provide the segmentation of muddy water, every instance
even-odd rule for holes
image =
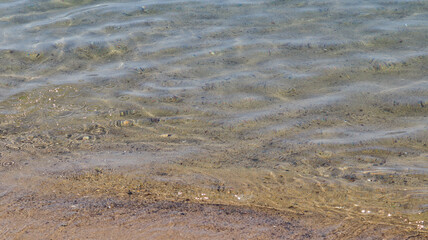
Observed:
[[[195,223],[219,204],[232,209],[236,207],[253,211],[275,211],[267,221],[265,213],[252,213],[256,223],[278,222],[278,213],[295,226],[275,237],[325,238],[406,237],[423,238],[427,233],[424,221],[428,221],[428,117],[428,5],[426,1],[240,1],[207,2],[203,1],[0,1],[0,179],[0,199],[3,205],[1,218],[6,227],[0,233],[5,237],[24,237],[35,226],[29,215],[58,216],[48,221],[58,226],[63,216],[57,211],[70,206],[90,215],[111,205],[105,204],[106,199],[119,202],[121,214],[127,222],[139,201],[149,209],[163,209],[149,204],[167,201],[183,212],[181,204],[196,204],[201,212],[184,207],[194,215],[176,221],[183,238],[206,236],[221,238],[230,234],[244,235],[235,230],[244,226],[257,232],[265,231],[278,232],[272,227],[255,227],[247,218],[212,216],[230,222],[232,230],[214,226],[209,230],[196,227],[185,229],[179,222]],[[271,238],[276,236],[247,233],[247,238]],[[156,226],[160,232],[167,230],[169,225],[159,220]],[[10,209],[27,209],[28,220]],[[70,216],[63,228],[75,226]],[[214,228],[225,235],[209,235]],[[82,236],[92,231],[88,229],[75,235]],[[153,232],[147,232],[140,236],[152,236]],[[82,213],[76,218],[82,220],[86,215]]]

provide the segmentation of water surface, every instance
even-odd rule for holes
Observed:
[[[385,223],[426,233],[423,221],[427,221],[428,141],[428,2],[394,0],[358,1],[347,0],[299,1],[262,0],[252,1],[47,1],[2,1],[0,5],[0,139],[2,176],[4,195],[11,194],[14,185],[26,185],[34,179],[61,179],[66,183],[40,189],[41,194],[54,189],[76,195],[102,191],[107,196],[126,196],[126,191],[138,191],[137,181],[150,182],[159,199],[189,200],[195,202],[260,207],[295,213],[315,213],[338,217],[335,223],[368,224],[367,218],[376,223]],[[102,187],[115,182],[114,178],[97,176],[101,173],[127,179],[111,191]],[[94,172],[95,178],[78,177]],[[347,237],[354,228],[342,230]],[[133,194],[143,199],[148,196]]]

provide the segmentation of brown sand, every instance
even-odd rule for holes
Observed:
[[[62,164],[59,160],[53,160],[44,168],[37,168],[34,163],[17,163],[4,170],[1,176],[2,183],[0,191],[0,239],[7,239],[426,239],[427,233],[401,223],[395,219],[388,221],[377,216],[356,216],[349,212],[308,211],[304,203],[281,210],[272,207],[231,200],[229,196],[236,196],[233,188],[209,190],[200,186],[191,186],[175,181],[156,180],[145,178],[142,171],[131,170],[137,166],[117,167],[113,170],[107,170],[96,168],[50,172],[46,170]],[[167,169],[139,164],[139,168],[150,169],[161,177],[170,174]],[[203,196],[209,196],[210,200],[203,200]],[[126,155],[121,160],[132,158]],[[100,157],[93,154],[93,160]]]

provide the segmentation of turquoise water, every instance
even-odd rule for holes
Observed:
[[[296,205],[310,211],[334,212],[342,211],[357,217],[368,212],[387,218],[389,214],[420,221],[427,217],[428,117],[428,1],[354,1],[350,0],[298,1],[54,1],[2,1],[0,5],[0,145],[2,152],[2,171],[20,171],[17,166],[39,167],[51,172],[102,167],[116,170],[125,165],[141,170],[148,163],[176,170],[161,176],[153,172],[143,172],[156,181],[180,181],[186,185],[210,189],[218,184],[235,190],[234,194],[217,197],[219,202],[266,206],[284,210]],[[59,165],[43,159],[57,156]],[[413,222],[413,228],[422,228]]]

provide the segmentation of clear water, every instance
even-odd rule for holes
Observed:
[[[160,182],[178,183],[183,188],[211,192],[208,200],[191,190],[183,194],[194,201],[268,207],[286,211],[309,211],[327,214],[344,214],[358,220],[361,215],[375,215],[384,221],[389,216],[413,220],[412,228],[425,228],[413,222],[427,220],[428,140],[428,1],[379,0],[363,1],[344,0],[302,1],[259,0],[255,1],[79,1],[39,0],[5,1],[0,2],[0,146],[2,150],[2,171],[16,173],[26,167],[39,171],[55,172],[100,167],[116,170],[131,166],[127,173]],[[57,162],[48,159],[56,156]]]

